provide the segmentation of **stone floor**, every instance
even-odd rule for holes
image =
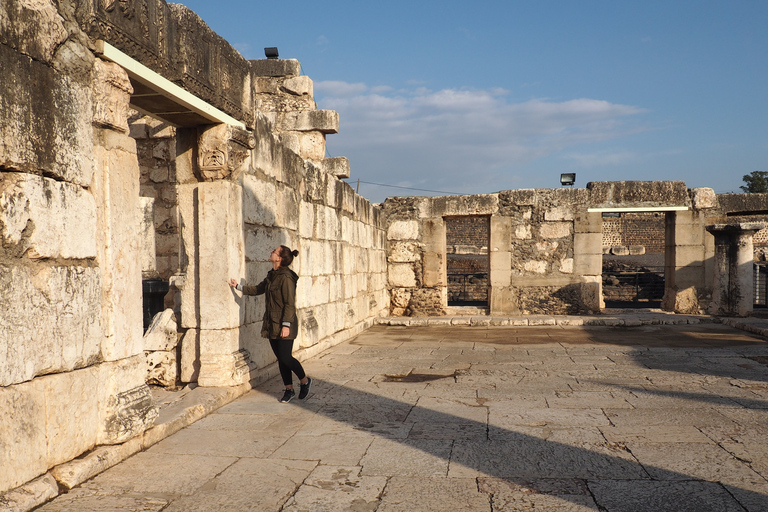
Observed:
[[[492,511],[725,512],[768,511],[768,344],[764,338],[719,323],[609,327],[571,326],[404,327],[378,326],[305,362],[314,383],[308,400],[277,403],[282,385],[275,378],[36,510],[61,511],[357,511]]]

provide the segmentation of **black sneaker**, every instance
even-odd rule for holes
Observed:
[[[311,378],[307,377],[307,383],[305,384],[300,384],[300,392],[298,398],[303,400],[304,399],[308,396],[312,382]]]
[[[285,388],[283,397],[280,400],[280,402],[285,403],[287,403],[291,401],[295,396],[295,392],[291,389],[286,389]]]

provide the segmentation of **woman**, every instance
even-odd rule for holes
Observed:
[[[286,403],[295,397],[292,381],[292,373],[296,374],[300,381],[299,399],[306,399],[313,379],[307,377],[300,362],[292,356],[293,342],[297,335],[298,329],[295,305],[295,292],[298,275],[288,267],[297,255],[297,251],[282,245],[272,251],[269,258],[273,268],[262,282],[255,286],[241,285],[232,277],[228,284],[247,295],[258,295],[265,294],[265,312],[262,325],[262,336],[269,339],[272,350],[277,358],[280,372],[285,388],[284,394],[280,401]]]

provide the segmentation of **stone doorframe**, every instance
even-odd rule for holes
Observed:
[[[176,162],[179,179],[178,192],[179,226],[179,273],[171,279],[180,290],[180,326],[187,331],[182,341],[181,379],[209,386],[229,386],[248,382],[255,367],[239,342],[240,310],[234,302],[226,282],[230,276],[244,275],[241,192],[236,181],[250,161],[250,150],[255,147],[255,139],[242,123],[158,74],[104,41],[96,41],[97,53],[103,58],[121,66],[133,82],[142,85],[141,107],[131,103],[132,108],[168,123],[163,115],[171,102],[174,106],[174,116],[184,113],[188,122],[182,127],[177,126]],[[156,104],[146,99],[154,93],[158,98]]]
[[[662,306],[663,310],[679,313],[699,313],[698,295],[703,290],[711,287],[711,282],[707,285],[708,270],[711,264],[706,245],[704,226],[699,213],[686,206],[654,206],[652,207],[618,207],[588,208],[588,214],[598,214],[600,218],[600,233],[602,234],[602,213],[654,212],[665,213],[665,288]],[[599,243],[601,263],[599,277],[602,282],[602,235]],[[600,308],[604,308],[601,286]]]

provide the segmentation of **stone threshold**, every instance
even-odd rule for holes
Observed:
[[[703,315],[684,315],[658,311],[634,311],[628,312],[584,316],[566,315],[531,315],[509,316],[462,315],[434,317],[381,317],[376,320],[377,325],[412,327],[426,327],[465,326],[480,327],[503,326],[591,326],[628,327],[648,325],[671,325],[713,323],[720,323],[761,336],[768,337],[768,319],[756,317],[738,318]]]

